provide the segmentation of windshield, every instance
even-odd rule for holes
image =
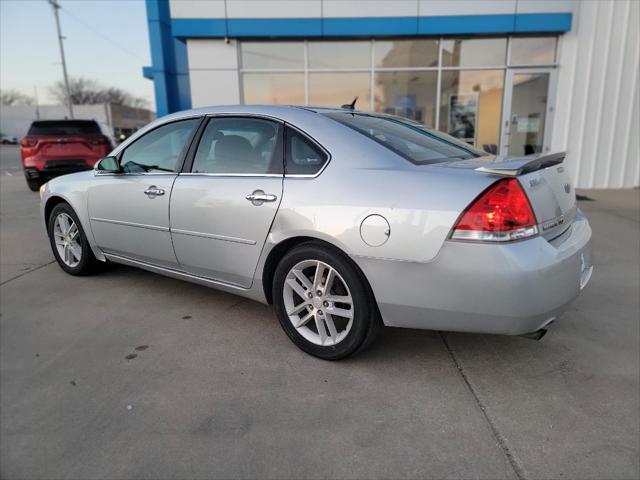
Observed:
[[[60,120],[56,121],[37,121],[33,122],[27,135],[52,136],[68,135],[91,134],[100,134],[101,132],[99,126],[95,121],[71,120]]]
[[[485,154],[471,146],[439,132],[429,130],[419,124],[393,117],[382,116],[351,112],[326,112],[325,115],[355,130],[379,143],[415,164],[424,164],[437,163],[457,158],[471,158],[481,156]]]

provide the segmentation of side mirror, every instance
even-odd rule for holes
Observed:
[[[119,173],[121,170],[117,158],[109,156],[101,159],[97,164],[95,168],[98,172],[113,173]]]

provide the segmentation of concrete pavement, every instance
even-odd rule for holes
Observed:
[[[387,329],[367,352],[342,362],[324,362],[305,355],[292,345],[280,328],[270,307],[209,289],[117,265],[94,277],[76,278],[65,274],[53,261],[38,215],[38,195],[29,191],[17,166],[16,147],[1,147],[0,162],[0,478],[10,478],[630,478],[639,477],[640,385],[639,297],[640,285],[640,191],[583,191],[596,201],[579,203],[592,223],[596,253],[594,276],[586,291],[540,343],[520,338]]]

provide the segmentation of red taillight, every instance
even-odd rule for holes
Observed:
[[[451,238],[461,240],[496,241],[508,241],[520,239],[536,235],[538,231],[536,218],[528,198],[518,180],[514,178],[507,178],[497,182],[490,187],[473,202],[465,211],[454,227]]]
[[[37,145],[38,141],[37,139],[27,138],[26,137],[21,140],[20,141],[21,146],[24,147],[33,147]]]

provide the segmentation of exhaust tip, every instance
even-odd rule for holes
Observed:
[[[522,337],[534,340],[540,340],[544,337],[547,332],[547,328],[543,328],[533,332],[532,332],[520,335]]]

